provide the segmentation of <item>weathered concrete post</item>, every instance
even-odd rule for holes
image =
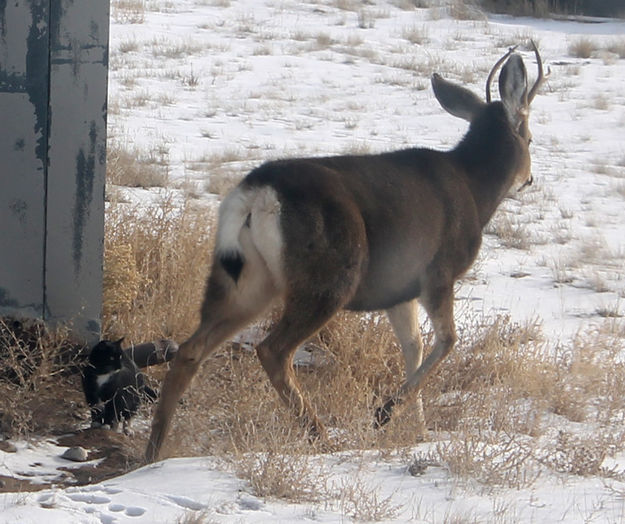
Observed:
[[[100,330],[104,201],[109,2],[98,0],[0,0],[0,316],[35,317],[52,323],[63,322],[72,326],[76,334],[90,341],[98,337]]]

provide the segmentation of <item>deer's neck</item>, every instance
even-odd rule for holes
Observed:
[[[519,156],[518,143],[513,135],[507,120],[503,106],[499,104],[491,104],[483,116],[471,124],[469,131],[453,152],[454,157],[467,173],[469,186],[477,207],[482,227],[486,225],[514,182],[518,168]]]

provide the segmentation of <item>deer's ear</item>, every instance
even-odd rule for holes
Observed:
[[[528,94],[527,73],[521,56],[517,54],[512,54],[502,69],[499,78],[499,88],[501,99],[506,109],[510,123],[516,128],[523,117],[527,114],[528,104]]]
[[[434,73],[431,80],[433,89],[435,96],[443,108],[452,115],[461,118],[470,122],[481,110],[485,104],[477,95],[465,88],[443,79],[439,74]]]

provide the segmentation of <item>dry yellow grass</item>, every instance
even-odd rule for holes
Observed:
[[[518,326],[505,317],[481,320],[461,319],[463,334],[458,346],[425,385],[423,399],[431,438],[438,440],[440,435],[452,435],[440,442],[431,458],[446,466],[454,475],[492,485],[520,487],[533,483],[539,465],[560,471],[597,473],[596,462],[573,456],[564,438],[552,440],[551,447],[537,444],[548,433],[550,417],[602,426],[601,439],[588,438],[583,445],[596,457],[622,447],[623,436],[608,422],[625,415],[625,369],[617,356],[624,346],[620,327],[585,334],[563,347],[551,347],[542,334],[539,321]],[[252,349],[228,343],[205,362],[178,409],[166,452],[172,455],[216,454],[231,459],[237,472],[249,479],[259,495],[296,499],[319,495],[305,457],[327,449],[307,440],[305,433],[278,399]],[[105,274],[105,332],[115,336],[125,335],[136,342],[159,336],[170,336],[180,341],[194,329],[210,260],[215,224],[213,214],[166,198],[158,206],[138,210],[123,204],[110,205],[107,220]],[[419,442],[414,395],[399,408],[393,421],[381,431],[373,430],[373,410],[403,382],[403,360],[385,315],[342,312],[307,343],[316,365],[299,367],[296,372],[302,388],[327,425],[333,428],[332,450],[386,450],[409,449]],[[268,330],[279,314],[279,308],[259,325]],[[426,346],[432,341],[425,325]],[[555,463],[544,456],[559,456]]]
[[[0,322],[0,396],[2,403],[0,410],[0,435],[7,438],[28,435],[33,432],[45,432],[50,430],[52,425],[58,423],[55,413],[62,412],[61,423],[55,429],[59,433],[71,427],[75,406],[81,395],[75,373],[76,356],[81,347],[75,345],[70,341],[67,330],[62,327],[55,329],[47,328],[39,321],[2,318]]]
[[[120,186],[149,188],[154,187],[166,187],[168,178],[168,173],[163,158],[158,158],[167,153],[162,151],[155,151],[147,154],[139,150],[127,148],[111,140],[107,146],[107,186],[116,185]]]
[[[624,437],[619,422],[625,415],[625,365],[620,357],[625,347],[625,329],[619,318],[607,319],[604,328],[586,332],[562,346],[554,346],[543,336],[539,321],[518,326],[505,317],[485,319],[459,318],[461,341],[428,381],[422,395],[431,438],[439,443],[428,460],[437,461],[459,478],[470,478],[486,485],[522,487],[533,483],[537,466],[579,475],[602,475],[600,459],[623,448]],[[123,336],[135,343],[166,336],[181,342],[196,325],[214,240],[215,214],[186,201],[179,202],[172,194],[155,205],[138,207],[110,202],[106,216],[103,335],[110,338]],[[317,443],[311,444],[273,390],[253,351],[237,344],[226,344],[205,362],[178,409],[166,452],[172,455],[212,454],[228,458],[262,495],[294,499],[316,496],[305,457],[328,449]],[[373,412],[403,381],[403,364],[399,347],[384,314],[341,313],[307,343],[316,365],[299,367],[296,372],[303,390],[332,432],[331,443],[334,450],[378,450],[381,454],[413,448],[419,441],[414,394],[396,411],[394,419],[382,430],[373,430]],[[35,354],[23,357],[24,346],[6,328],[1,350],[0,392],[9,400],[11,419],[1,420],[23,434],[36,427],[27,404],[20,401],[25,391],[69,384],[57,378],[60,369],[56,342],[43,333],[35,335]],[[581,422],[600,431],[587,437],[550,434],[554,419],[563,425]],[[352,514],[384,512],[384,501],[373,500],[371,508],[350,508]],[[259,326],[269,329],[280,310],[276,311]],[[80,403],[79,385],[75,381],[69,385]],[[49,388],[50,398],[68,395],[57,387],[56,394]],[[424,339],[428,348],[432,338],[425,324]],[[149,373],[161,377],[164,369],[155,368]],[[5,373],[12,368],[13,380]],[[148,435],[138,434],[135,442]]]
[[[159,204],[148,207],[134,207],[121,203],[111,203],[107,211],[105,243],[103,319],[103,334],[108,337],[125,336],[128,342],[137,343],[159,337],[181,338],[189,334],[195,324],[208,269],[214,222],[213,213],[206,209],[195,207],[188,201],[179,205],[171,194],[162,198]]]

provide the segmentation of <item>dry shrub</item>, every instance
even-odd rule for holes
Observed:
[[[554,366],[545,354],[539,326],[532,322],[525,325],[513,324],[508,317],[499,317],[486,326],[475,321],[463,329],[458,346],[441,365],[437,373],[431,377],[425,387],[426,417],[430,426],[452,431],[459,429],[459,425],[468,418],[486,422],[490,427],[507,419],[513,408],[512,400],[524,398],[542,398],[550,390],[554,372]],[[523,381],[519,377],[519,370],[523,370],[524,376]],[[506,428],[498,427],[500,431]]]
[[[515,324],[506,317],[485,320],[462,318],[459,344],[425,383],[423,398],[429,428],[457,433],[438,453],[454,473],[487,484],[522,486],[531,483],[535,473],[534,441],[546,433],[544,418],[555,415],[571,422],[588,421],[593,417],[605,428],[625,415],[625,364],[620,361],[625,331],[615,318],[610,328],[579,336],[567,346],[551,346],[543,339],[539,323]],[[112,202],[108,208],[105,254],[105,335],[126,336],[134,343],[165,336],[180,340],[195,327],[210,260],[215,222],[211,213],[169,196],[157,204],[139,208]],[[254,352],[241,345],[229,344],[206,360],[177,411],[167,452],[176,455],[210,454],[231,456],[263,496],[294,498],[310,496],[311,478],[307,478],[305,456],[326,450],[321,444],[310,444],[304,432],[273,389]],[[331,442],[335,450],[411,448],[418,442],[419,431],[415,395],[410,395],[396,411],[394,419],[381,432],[373,429],[373,410],[398,389],[404,378],[403,358],[385,315],[341,312],[307,343],[314,365],[301,365],[295,370],[303,392],[331,431]],[[267,331],[280,313],[279,308],[258,327]],[[425,330],[426,351],[431,347],[432,334]],[[385,509],[384,500],[373,500],[371,507]],[[376,512],[352,508],[348,511],[354,515]],[[606,443],[621,441],[615,433]],[[283,479],[299,476],[300,484]]]
[[[401,508],[392,502],[392,496],[381,496],[379,487],[371,486],[361,480],[357,474],[336,483],[330,481],[330,470],[308,455],[298,454],[290,448],[285,454],[273,451],[245,455],[237,457],[235,464],[237,475],[249,481],[255,495],[265,498],[276,498],[300,503],[304,502],[308,503],[322,501],[337,501],[342,514],[349,516],[357,522],[371,522],[394,519]]]
[[[131,245],[122,243],[110,247],[104,260],[103,277],[103,317],[109,321],[130,313],[142,287],[150,284],[146,276],[141,274],[138,270],[133,250]]]
[[[311,502],[320,500],[323,496],[322,489],[324,485],[321,481],[324,475],[318,468],[311,463],[308,457],[301,455],[283,454],[270,451],[266,453],[254,454],[247,454],[239,458],[235,463],[237,475],[249,481],[255,495],[265,498],[272,498],[283,499],[294,502]]]
[[[223,197],[231,190],[242,180],[242,176],[239,172],[233,173],[225,173],[217,173],[211,174],[205,185],[205,190],[213,194]]]
[[[333,443],[341,449],[366,449],[371,448],[380,450],[413,446],[422,440],[422,431],[417,414],[416,395],[410,395],[395,414],[395,422],[390,423],[381,431],[374,429],[374,410],[398,390],[405,378],[403,359],[399,345],[385,314],[360,314],[344,312],[336,316],[318,335],[316,344],[324,349],[327,363],[305,375],[300,374],[306,390],[310,395],[313,405],[319,407],[321,416],[329,426],[338,428]]]
[[[450,441],[440,442],[436,445],[436,455],[454,476],[467,480],[476,481],[487,486],[500,486],[509,488],[520,489],[530,487],[538,477],[539,473],[531,442],[518,436],[505,433],[484,434],[472,431],[455,433]]]
[[[337,428],[332,437],[332,444],[337,449],[391,448],[400,445],[410,446],[417,442],[418,427],[413,400],[402,407],[402,423],[389,425],[385,432],[373,429],[373,412],[383,399],[397,389],[403,379],[402,358],[387,320],[377,315],[357,315],[353,313],[341,313],[310,341],[316,365],[297,367],[296,374],[303,392],[328,426]],[[204,363],[177,414],[178,419],[172,440],[176,444],[170,451],[174,453],[239,453],[243,451],[263,451],[270,449],[287,452],[309,453],[323,450],[322,443],[311,445],[292,415],[282,404],[253,351],[232,347],[225,351],[219,351]]]
[[[581,476],[599,475],[610,476],[613,472],[601,466],[607,456],[613,456],[618,451],[622,450],[625,438],[625,432],[621,431],[617,433],[611,432],[598,432],[589,437],[577,436],[564,431],[559,431],[555,444],[544,451],[541,461],[556,471],[563,473],[568,473]]]
[[[366,400],[365,411],[358,414],[368,419],[372,417],[371,408],[393,393],[403,380],[403,363],[400,350],[386,316],[378,314],[361,315],[353,313],[344,312],[339,314],[322,329],[317,337],[316,344],[323,349],[328,357],[327,364],[309,375],[312,380],[309,386],[315,389],[314,393],[324,405],[337,406],[337,411],[332,416],[331,422],[343,427],[343,413],[350,413],[351,409]]]
[[[624,59],[625,57],[625,38],[621,37],[613,40],[608,44],[606,48],[608,52],[613,53],[619,56],[619,58]]]
[[[392,495],[387,497],[381,496],[378,488],[372,487],[357,479],[355,480],[351,479],[342,483],[337,494],[333,495],[339,499],[342,514],[350,517],[357,522],[367,522],[390,521],[394,520],[402,508],[392,502]]]
[[[4,318],[0,320],[0,396],[3,400],[0,410],[0,440],[4,436],[23,436],[32,432],[53,427],[59,431],[67,427],[71,420],[70,414],[76,401],[80,399],[80,394],[74,377],[69,376],[69,371],[75,370],[78,354],[82,347],[70,340],[68,330],[62,327],[48,329],[42,322],[35,320],[20,320]],[[56,413],[63,419],[58,426],[59,421],[51,422]]]
[[[510,213],[498,213],[488,224],[485,232],[496,236],[500,239],[501,245],[507,248],[513,248],[523,250],[528,250],[532,241],[530,232],[528,232],[526,223],[521,223],[517,218],[511,218]]]
[[[168,171],[158,151],[147,154],[139,150],[126,147],[112,141],[107,144],[107,183],[120,186],[149,188],[156,187],[166,187],[168,180]]]
[[[587,340],[580,339],[568,350],[547,347],[536,322],[518,326],[503,316],[488,326],[469,322],[463,329],[459,345],[426,382],[423,395],[428,426],[435,430],[461,431],[464,439],[491,432],[497,435],[522,435],[534,439],[545,433],[544,417],[551,412],[574,422],[587,420],[594,412],[599,422],[622,417],[625,412],[625,377],[614,353],[605,353],[612,343],[604,335]],[[373,410],[403,382],[403,359],[389,324],[383,316],[341,313],[307,344],[313,348],[315,367],[299,367],[296,372],[304,394],[318,411],[320,417],[332,430],[331,441],[334,449],[342,450],[375,448],[380,450],[414,446],[418,441],[419,430],[414,395],[409,396],[383,431],[373,430]],[[308,443],[305,433],[281,402],[252,351],[231,346],[227,351],[219,351],[204,364],[177,414],[171,452],[176,454],[261,452],[269,450],[297,455],[324,451],[323,447]],[[480,478],[502,477],[496,482],[510,484],[527,482],[532,476],[518,468],[513,471],[494,469]],[[426,347],[430,346],[431,336],[426,333]],[[480,436],[474,445],[482,446]]]
[[[625,379],[621,379],[625,366],[618,357],[625,344],[620,335],[600,332],[577,337],[568,347],[549,347],[542,338],[539,326],[532,322],[527,325],[512,324],[507,317],[500,317],[492,325],[485,327],[470,327],[458,346],[443,363],[435,376],[431,377],[425,387],[426,417],[430,425],[447,430],[456,430],[469,419],[485,428],[500,431],[521,431],[531,435],[540,432],[540,413],[554,413],[574,422],[586,421],[593,412],[599,422],[622,417],[625,412]]]
[[[107,210],[105,241],[103,320],[103,331],[105,336],[126,336],[128,342],[140,342],[160,337],[171,337],[175,339],[189,334],[196,322],[209,264],[209,259],[213,241],[214,220],[212,211],[194,207],[187,201],[180,204],[169,194],[154,206],[136,207],[118,203],[111,203]]]
[[[197,511],[189,510],[180,517],[174,522],[177,524],[214,524],[219,522],[210,517],[210,510],[203,510]]]
[[[82,346],[71,341],[69,330],[62,326],[56,328],[48,327],[41,321],[34,319],[20,319],[0,318],[0,380],[8,382],[22,388],[35,389],[45,380],[60,374],[66,367],[73,363],[75,356]]]
[[[598,329],[577,336],[563,365],[566,375],[561,384],[563,390],[562,403],[567,404],[569,400],[586,403],[587,418],[591,417],[601,424],[608,425],[615,420],[622,420],[625,413],[625,364],[622,359],[623,350],[625,350],[625,340],[622,330],[624,324],[617,319],[608,321]]]
[[[125,24],[139,24],[145,22],[145,10],[146,12],[145,0],[113,0],[111,3],[112,18],[118,23]]]
[[[602,461],[624,447],[624,434],[618,423],[625,414],[625,369],[620,356],[625,348],[621,328],[603,329],[577,337],[569,347],[552,349],[545,346],[535,325],[521,326],[511,324],[508,319],[501,318],[480,335],[478,330],[470,328],[475,340],[468,348],[461,345],[441,367],[440,372],[425,386],[426,417],[429,423],[453,432],[450,442],[441,443],[436,447],[437,459],[446,464],[452,473],[462,478],[476,480],[485,485],[502,485],[517,488],[530,485],[537,478],[537,461],[557,471],[582,475],[608,474],[601,469]],[[537,448],[540,438],[551,429],[543,420],[550,412],[570,422],[588,422],[593,412],[602,429],[589,438],[575,437],[562,432],[556,442],[541,449]]]
[[[580,37],[570,43],[568,50],[569,54],[574,57],[586,59],[591,57],[594,52],[598,49],[598,45],[592,40],[588,38],[584,37]]]
[[[594,41],[587,37],[579,37],[571,42],[568,49],[569,55],[577,58],[581,58],[585,59],[598,56],[603,56],[605,61],[606,60],[612,61],[608,54],[612,54],[619,58],[625,58],[625,39],[615,39],[604,45],[599,44],[598,42]]]
[[[450,17],[456,20],[485,20],[485,15],[474,2],[455,0],[449,5],[449,13]]]

